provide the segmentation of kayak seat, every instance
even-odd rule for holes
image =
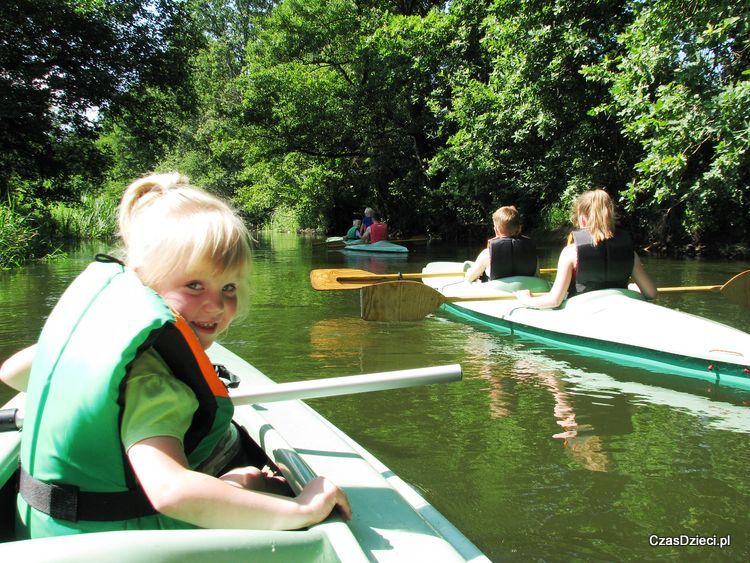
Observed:
[[[487,282],[482,286],[494,290],[510,292],[526,289],[532,292],[548,292],[551,286],[547,280],[542,278],[529,276],[513,276],[511,277],[503,278]]]

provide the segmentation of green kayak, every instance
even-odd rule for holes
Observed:
[[[353,252],[390,253],[408,253],[408,249],[406,247],[387,241],[380,241],[373,243],[364,243],[360,241],[345,241],[346,245],[344,251]]]
[[[442,305],[445,310],[458,317],[506,332],[584,354],[665,374],[683,376],[750,391],[750,334],[702,317],[667,308],[644,300],[640,293],[624,289],[606,289],[582,294],[568,299],[557,309],[534,309],[521,306],[515,299],[449,302]],[[546,280],[533,277],[508,278],[485,283],[466,283],[461,276],[424,278],[423,282],[447,297],[468,297],[496,292],[500,296],[521,289],[528,289],[533,292],[547,292],[550,287]],[[461,272],[465,263],[435,261],[424,268],[422,273]]]
[[[354,517],[349,523],[334,515],[309,529],[285,532],[238,530],[118,531],[19,541],[12,541],[20,431],[0,432],[0,561],[43,561],[74,562],[95,561],[172,562],[301,561],[330,562],[413,561],[489,561],[486,557],[455,527],[411,487],[367,451],[302,401],[288,400],[236,407],[235,419],[266,452],[270,460],[280,468],[293,488],[323,474],[345,489],[353,507]],[[208,351],[212,361],[224,365],[241,379],[240,389],[273,384],[268,378],[236,355],[216,344]],[[4,408],[21,407],[25,396],[18,394]]]

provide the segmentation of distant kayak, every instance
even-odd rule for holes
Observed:
[[[380,241],[373,243],[364,243],[361,241],[358,240],[354,241],[345,241],[346,245],[344,250],[349,251],[387,253],[407,253],[408,249],[406,247],[387,241]]]

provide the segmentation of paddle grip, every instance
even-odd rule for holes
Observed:
[[[13,431],[20,430],[22,425],[22,419],[19,420],[18,415],[18,408],[10,408],[8,409],[0,409],[0,432]]]

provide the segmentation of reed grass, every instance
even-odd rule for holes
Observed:
[[[116,231],[117,200],[104,194],[95,196],[87,195],[82,196],[80,203],[74,206],[59,201],[50,207],[50,211],[54,224],[56,235],[66,239],[86,240],[105,239],[113,237]]]
[[[0,205],[0,269],[7,269],[19,266],[31,258],[35,240],[38,235],[37,229],[33,227],[25,216],[19,213],[10,205]]]

